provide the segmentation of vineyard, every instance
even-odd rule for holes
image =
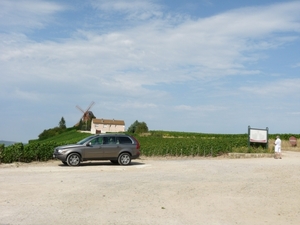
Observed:
[[[146,156],[215,156],[230,152],[232,152],[232,148],[247,147],[247,135],[214,135],[194,133],[172,132],[153,132],[148,136],[139,136],[138,139],[140,141],[142,148],[142,154]]]
[[[254,153],[269,153],[273,152],[273,145],[270,144],[268,148],[260,147],[248,147],[248,134],[213,134],[197,133],[179,132],[157,131],[152,131],[148,133],[139,135],[133,135],[139,140],[141,147],[141,155],[150,157],[157,156],[173,156],[177,157],[182,156],[190,156],[213,157],[233,152]],[[5,147],[4,145],[0,145],[0,163],[24,162],[39,161],[46,161],[52,159],[52,156],[54,148],[61,145],[72,144],[90,135],[91,134],[78,132],[75,130],[71,130],[66,132],[42,141],[37,140],[33,140],[26,144],[19,143]],[[283,140],[288,140],[292,134],[280,134],[281,138]],[[273,135],[269,135],[269,142],[273,143],[276,136],[275,134]],[[298,140],[300,135],[293,134]]]

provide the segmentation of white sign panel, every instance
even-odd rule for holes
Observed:
[[[250,142],[254,142],[267,143],[267,130],[266,130],[250,129]]]

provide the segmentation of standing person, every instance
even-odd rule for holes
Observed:
[[[276,139],[274,145],[275,143],[275,159],[278,159],[278,156],[280,160],[281,158],[281,140],[279,136],[276,136]]]

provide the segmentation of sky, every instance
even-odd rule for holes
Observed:
[[[229,0],[225,1],[215,0],[113,0],[0,0],[0,115],[2,119],[0,127],[0,140],[23,142],[37,138],[44,130],[56,127],[63,116],[68,127],[72,127],[80,120],[82,113],[76,106],[86,110],[91,102],[95,102],[91,110],[97,118],[125,120],[126,129],[135,121],[145,122],[150,130],[156,130],[226,134],[242,134],[248,132],[248,127],[264,129],[268,127],[270,134],[300,134],[300,0]]]

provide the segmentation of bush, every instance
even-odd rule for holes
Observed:
[[[12,145],[11,145],[4,148],[1,152],[1,156],[0,156],[2,164],[3,163],[21,162],[21,158],[23,153],[23,144],[21,143],[17,143]]]
[[[2,161],[2,153],[5,147],[5,145],[4,144],[0,144],[0,164]]]

